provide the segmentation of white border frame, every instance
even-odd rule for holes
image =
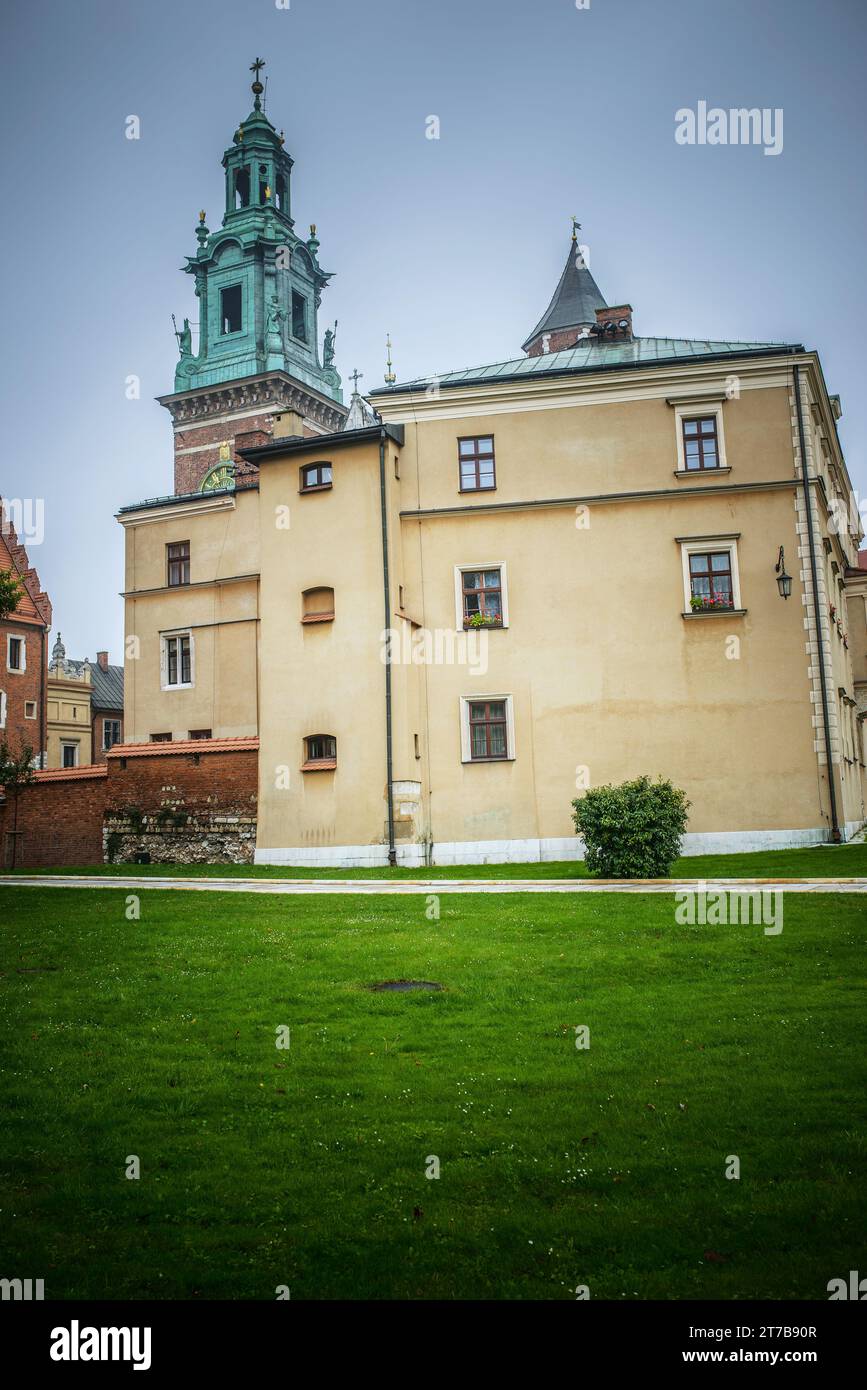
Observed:
[[[26,673],[27,667],[27,652],[26,635],[22,633],[15,633],[9,632],[7,636],[6,665],[7,672],[11,674],[22,674]],[[13,640],[19,641],[21,645],[22,663],[21,667],[14,667],[10,664],[11,644]]]
[[[501,575],[501,602],[502,622],[499,627],[508,629],[509,623],[507,562],[503,561],[494,561],[483,564],[477,563],[454,565],[455,607],[455,619],[457,631],[464,632],[463,595],[462,577],[464,573],[498,569]],[[488,631],[490,628],[480,628],[479,631]]]
[[[497,693],[485,694],[460,697],[461,743],[461,762],[489,766],[501,763],[515,761],[516,755],[513,699],[511,694]],[[506,704],[507,757],[500,759],[473,759],[471,755],[469,713],[469,703],[487,702],[501,700]]]
[[[693,613],[690,602],[692,595],[689,566],[689,556],[694,553],[716,553],[728,549],[731,558],[733,610],[742,610],[739,576],[738,549],[738,538],[731,536],[720,536],[680,541],[682,564],[684,614]]]
[[[161,690],[169,692],[194,688],[196,672],[195,667],[195,639],[192,629],[188,628],[167,631],[160,634],[160,674]],[[168,666],[167,643],[170,638],[189,636],[190,644],[190,681],[186,683],[169,684],[167,679],[168,673]]]
[[[712,476],[730,467],[728,463],[725,444],[722,401],[702,402],[697,400],[690,403],[675,404],[674,408],[677,454],[677,472],[699,477]],[[682,424],[683,419],[706,418],[714,416],[716,421],[718,452],[718,466],[714,469],[688,469],[686,465]]]

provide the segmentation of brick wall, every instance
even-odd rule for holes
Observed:
[[[171,745],[120,745],[108,754],[104,765],[38,774],[35,783],[20,790],[16,831],[12,800],[0,805],[0,839],[4,869],[11,866],[13,838],[18,868],[102,864],[109,840],[115,862],[130,862],[145,853],[155,862],[251,862],[255,848],[258,758],[257,738],[175,742]]]
[[[36,782],[21,789],[18,800],[17,823],[12,797],[0,805],[0,856],[4,870],[14,866],[25,868],[101,864],[103,857],[103,818],[107,780],[106,769],[81,768],[67,771],[51,771],[38,774]]]
[[[44,684],[47,667],[47,646],[44,630],[32,623],[22,622],[11,616],[0,623],[0,692],[5,693],[5,727],[0,730],[0,740],[5,739],[15,754],[25,745],[30,745],[38,756],[45,748],[44,725],[45,711],[43,706]],[[24,640],[26,653],[26,670],[21,673],[7,670],[8,639],[10,635]],[[26,702],[35,702],[36,718],[26,718],[25,713]]]
[[[237,470],[237,483],[240,487],[248,479],[255,480],[259,470],[235,456],[237,449],[268,443],[273,435],[273,409],[254,416],[247,415],[235,421],[229,420],[213,423],[203,423],[186,429],[181,425],[176,427],[174,436],[175,458],[175,493],[184,494],[198,491],[207,472],[221,462],[219,454],[221,444],[228,441],[231,446],[232,459]],[[195,453],[183,453],[188,448],[195,448]]]

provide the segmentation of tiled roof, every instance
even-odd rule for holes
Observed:
[[[177,754],[227,752],[255,750],[260,746],[258,736],[180,740],[169,742],[152,742],[136,744],[116,744],[107,753],[107,758],[123,757],[160,756]]]
[[[31,564],[25,547],[19,541],[11,519],[0,496],[0,567],[0,571],[12,572],[19,578],[23,592],[14,614],[15,618],[24,622],[37,623],[42,626],[50,627],[52,615],[51,604],[47,594],[42,591],[38,575]]]
[[[685,361],[803,351],[802,345],[779,342],[748,342],[645,337],[619,343],[590,341],[561,351],[437,374],[389,387],[382,387],[370,393],[372,398],[381,401],[396,394],[429,388],[432,383],[445,387],[549,375],[588,372],[609,368],[619,369]]]
[[[36,782],[70,780],[93,779],[107,776],[107,768],[105,764],[95,764],[66,769],[54,769],[36,772],[35,777]]]

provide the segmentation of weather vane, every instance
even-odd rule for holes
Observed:
[[[255,109],[260,110],[260,98],[264,89],[260,79],[260,71],[265,65],[265,60],[257,57],[251,65],[249,70],[254,73],[254,81],[252,85],[252,90],[255,96]]]
[[[572,240],[573,242],[577,241],[577,232],[581,229],[582,225],[573,214],[572,219]]]
[[[393,384],[396,380],[396,376],[393,370],[391,355],[392,343],[391,345],[390,335],[387,335],[386,343],[387,349],[387,370],[385,376],[385,382],[389,385]]]

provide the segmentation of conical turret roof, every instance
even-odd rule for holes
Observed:
[[[608,306],[584,261],[577,239],[573,235],[564,269],[552,299],[544,315],[522,346],[525,352],[540,335],[596,323],[596,310]]]

